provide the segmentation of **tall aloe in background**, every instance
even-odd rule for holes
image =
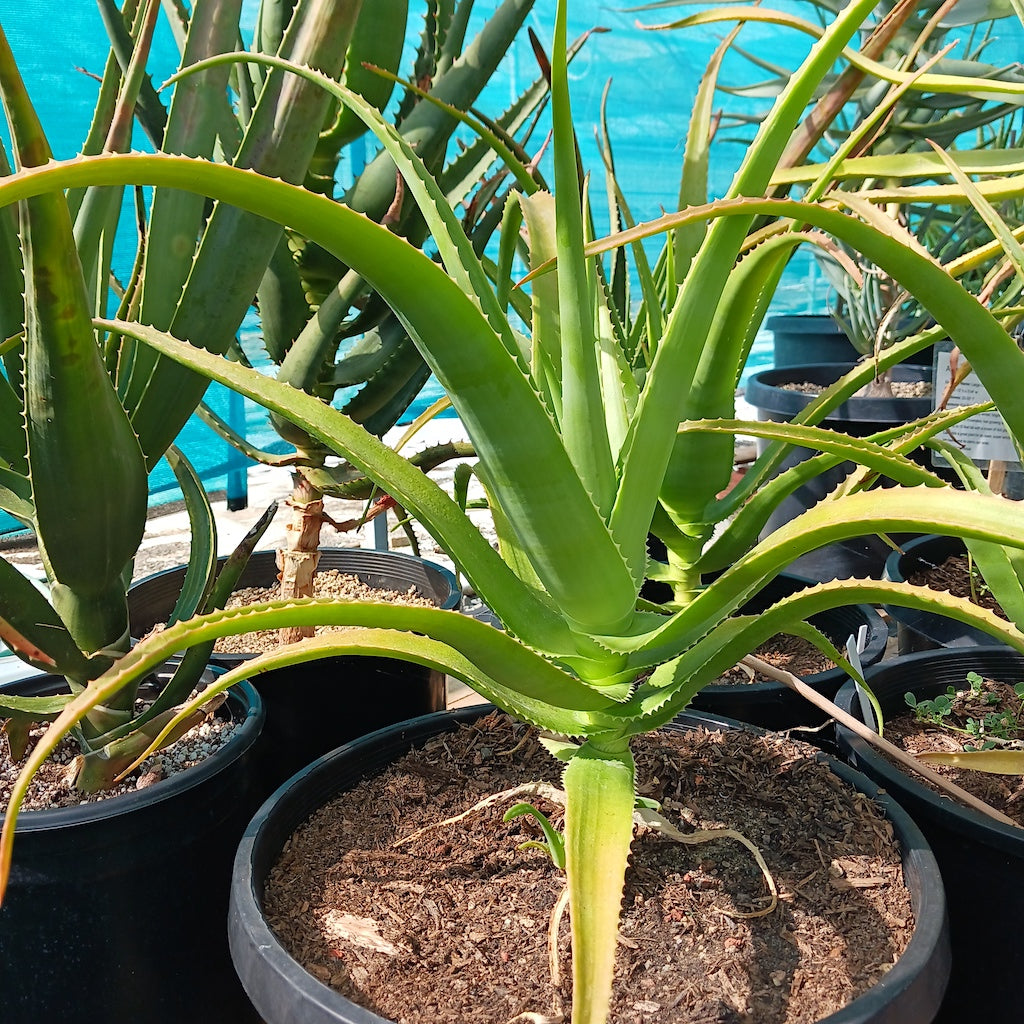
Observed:
[[[900,180],[920,184],[937,174],[941,179],[948,173],[944,165],[917,159],[937,145],[947,152],[960,152],[983,161],[985,148],[1002,151],[1018,143],[1021,127],[1021,108],[1013,98],[975,92],[908,90],[905,83],[880,81],[861,68],[850,66],[824,82],[821,92],[795,135],[775,181],[779,191],[811,185],[830,161],[843,157],[843,175],[834,177],[831,188],[861,189],[889,184],[884,178],[894,165],[901,167]],[[872,24],[864,29],[860,52],[896,70],[961,76],[962,81],[979,78],[1019,83],[1023,80],[1019,64],[998,67],[987,58],[1000,33],[1015,28],[1014,10],[998,2],[974,3],[969,0],[932,0],[925,4],[883,4],[876,11]],[[834,291],[833,314],[859,353],[866,355],[927,327],[928,314],[888,276],[851,249],[825,237],[813,253]],[[984,219],[972,208],[933,201],[892,203],[887,209],[942,263],[952,263],[960,255],[978,250],[990,236]],[[771,95],[784,86],[784,78],[764,61],[748,54],[772,76],[755,86],[725,90],[746,96]],[[810,0],[809,7],[822,25],[835,14],[832,0]],[[1012,276],[998,283],[1002,305],[1011,305],[1019,289]],[[766,9],[759,16],[793,28],[800,27],[797,18]],[[976,291],[985,286],[987,266],[975,263],[968,273]],[[1020,202],[1005,202],[1005,218],[1018,226],[1021,220]],[[683,20],[698,25],[720,16],[714,11]],[[887,374],[878,381],[879,391],[890,393]]]
[[[1024,533],[1012,502],[951,490],[905,455],[966,413],[941,414],[898,435],[856,440],[801,424],[743,424],[732,419],[735,381],[779,267],[811,224],[853,245],[916,294],[969,356],[1016,436],[1024,438],[1024,356],[993,314],[859,197],[765,199],[793,130],[815,89],[876,2],[854,0],[824,32],[767,117],[723,201],[701,204],[606,240],[589,243],[575,155],[566,63],[565,0],[560,1],[552,51],[555,194],[513,195],[506,204],[497,267],[479,259],[446,198],[410,146],[358,97],[299,67],[295,74],[320,83],[370,126],[399,167],[437,245],[443,268],[386,229],[342,205],[283,182],[227,167],[157,155],[97,157],[22,172],[0,183],[0,207],[66,187],[140,182],[191,189],[289,226],[358,272],[394,310],[450,397],[473,441],[501,545],[496,552],[452,499],[370,433],[314,397],[135,321],[104,321],[104,325],[254,398],[351,462],[409,509],[448,551],[505,625],[503,632],[457,613],[368,602],[293,601],[196,617],[144,641],[66,706],[29,759],[8,810],[0,853],[0,883],[6,878],[17,813],[26,782],[63,733],[172,650],[259,627],[333,623],[354,628],[263,656],[215,683],[218,690],[249,674],[328,653],[386,653],[436,666],[459,677],[510,713],[568,739],[555,747],[566,761],[566,864],[573,932],[573,1021],[594,1024],[606,1020],[621,891],[632,836],[635,786],[631,741],[670,720],[699,688],[778,630],[798,632],[840,657],[805,620],[824,609],[852,601],[885,601],[935,609],[980,626],[1024,652],[1024,634],[969,603],[914,587],[867,580],[820,584],[779,602],[755,618],[735,612],[793,559],[815,547],[868,531],[926,529],[1024,548]],[[763,484],[716,545],[707,546],[732,465],[733,434],[749,428],[822,451],[821,459],[851,459],[904,485],[876,493],[842,493],[759,542],[750,524],[788,485]],[[666,257],[664,317],[649,309],[642,372],[634,373],[603,275],[592,255],[636,242],[660,230],[680,244]],[[668,543],[676,601],[651,609],[638,598],[648,568],[644,545],[652,522]],[[534,276],[529,298],[513,286],[510,269],[523,237]],[[733,550],[725,571],[709,584],[698,577],[705,551]],[[709,117],[705,87],[692,138],[699,149]],[[44,633],[20,616],[27,640],[41,643]],[[828,400],[857,385],[855,373]],[[749,232],[769,218],[767,234]]]
[[[411,19],[409,0],[378,0],[364,4],[348,51],[342,83],[380,112],[394,108],[393,124],[434,176],[454,207],[465,206],[464,227],[481,253],[499,221],[505,171],[495,167],[496,148],[518,148],[512,136],[528,133],[547,94],[547,82],[540,77],[494,122],[479,113],[470,119],[485,134],[449,157],[455,132],[484,89],[533,6],[534,0],[506,0],[467,45],[472,0],[426,5],[421,41],[412,56],[408,83],[397,102],[391,97]],[[425,384],[430,371],[398,318],[360,275],[302,233],[289,229],[278,243],[257,294],[261,347],[277,379],[332,403],[380,437],[395,424]],[[295,483],[290,503],[293,525],[280,558],[282,596],[311,596],[326,497],[369,497],[374,486],[348,464],[330,465],[325,447],[280,416],[271,421],[293,452],[285,457],[255,450],[207,411],[206,420],[251,458],[269,465],[293,465]],[[353,152],[365,152],[366,125],[345,106],[332,101],[306,177],[307,188],[333,198],[338,171],[354,171],[354,181],[337,199],[420,247],[430,234],[390,155],[381,151],[361,170]],[[417,455],[417,464],[428,469],[450,457],[470,453],[466,445],[450,444]],[[275,29],[268,24],[259,34],[264,47]],[[266,70],[254,69],[251,76],[258,79]]]

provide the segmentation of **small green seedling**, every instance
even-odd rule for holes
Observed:
[[[517,847],[521,850],[530,849],[537,849],[545,851],[549,856],[554,866],[561,871],[565,871],[565,845],[563,837],[554,827],[545,814],[531,804],[525,802],[521,802],[516,804],[507,811],[503,817],[503,821],[507,823],[518,817],[526,815],[532,816],[540,827],[544,835],[544,840],[531,840],[521,844]]]
[[[1015,711],[1005,709],[991,712],[979,717],[966,717],[963,726],[955,725],[952,720],[957,702],[978,701],[984,704],[995,705],[1000,704],[1000,695],[984,691],[984,678],[976,672],[969,672],[965,678],[969,689],[959,692],[950,685],[945,692],[930,700],[918,700],[911,692],[905,693],[905,702],[914,711],[917,722],[935,725],[947,730],[982,740],[981,746],[969,745],[967,749],[991,750],[1000,743],[1019,740],[1020,716],[1024,708],[1024,683],[1014,684],[1013,693],[1023,703]]]

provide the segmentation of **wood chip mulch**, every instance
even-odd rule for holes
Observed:
[[[801,744],[778,736],[698,732],[662,732],[635,744],[641,794],[659,800],[664,815],[683,829],[727,827],[738,830],[759,847],[781,893],[778,908],[762,918],[740,916],[766,906],[767,884],[749,851],[731,839],[684,846],[642,829],[636,838],[624,901],[611,1020],[619,1024],[755,1024],[816,1021],[843,1006],[883,976],[908,943],[914,922],[891,827],[871,801],[846,787]],[[559,786],[560,768],[526,727],[496,714],[441,738],[324,807],[290,839],[267,885],[267,918],[288,950],[317,977],[385,1018],[411,1024],[495,1024],[568,1021],[571,999],[568,914],[558,930],[559,983],[552,984],[547,928],[565,880],[542,851],[517,848],[539,832],[529,817],[501,823],[507,805],[492,806],[453,825],[436,825],[494,793],[537,779]],[[560,826],[561,808],[538,797],[533,802]],[[418,840],[395,847],[394,840],[426,826]]]
[[[776,634],[753,652],[755,656],[778,669],[790,672],[801,678],[835,668],[835,663],[810,642],[801,637],[796,637],[786,634]],[[715,684],[727,684],[774,681],[761,674],[747,669],[741,665],[737,665],[715,680]]]
[[[965,555],[954,555],[949,557],[940,565],[932,567],[923,566],[908,574],[907,579],[909,583],[951,593],[955,596],[969,600],[1005,619],[1007,617],[985,583],[979,571]]]

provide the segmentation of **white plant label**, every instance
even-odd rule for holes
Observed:
[[[1016,463],[1018,459],[1017,454],[1004,423],[998,412],[992,411],[973,416],[954,427],[944,437],[951,436],[969,458],[976,462],[998,461]],[[986,402],[990,397],[977,375],[972,371],[956,388],[946,405],[949,409]],[[934,388],[935,404],[940,401],[951,379],[951,370],[948,350],[941,350],[937,353]]]

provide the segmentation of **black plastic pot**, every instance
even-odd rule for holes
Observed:
[[[263,673],[253,679],[267,709],[267,723],[257,747],[252,768],[258,779],[259,800],[249,808],[250,812],[284,780],[319,756],[351,739],[399,721],[444,709],[446,703],[445,676],[441,672],[394,658],[351,656],[332,657]],[[461,597],[454,575],[442,566],[398,552],[339,548],[322,550],[319,567],[354,575],[370,586],[405,592],[414,587],[442,608],[455,609]],[[184,566],[154,574],[132,585],[128,595],[132,635],[141,636],[156,623],[166,621],[174,607],[185,574]],[[268,587],[277,580],[276,551],[261,551],[253,553],[237,587]],[[243,663],[253,655],[215,653],[210,660],[228,669]]]
[[[859,354],[845,333],[830,314],[783,314],[769,318],[766,325],[773,333],[774,342],[773,355],[773,364],[776,368],[819,363],[851,363],[859,359]],[[931,365],[933,348],[929,347],[909,358],[905,362],[920,365]]]
[[[932,612],[886,604],[886,611],[897,624],[897,648],[900,655],[946,647],[961,648],[992,645],[999,642],[983,631],[954,619]],[[886,560],[885,578],[897,582],[904,582],[917,571],[942,565],[948,557],[965,554],[966,547],[962,539],[937,535],[926,535],[911,539],[901,544],[901,551],[892,552]]]
[[[351,1002],[307,973],[284,951],[267,925],[260,908],[265,880],[281,849],[296,827],[333,796],[379,771],[412,748],[491,709],[487,706],[429,716],[384,730],[340,748],[292,778],[267,801],[247,829],[236,858],[229,919],[229,938],[236,969],[255,1006],[268,1024],[388,1024],[383,1018]],[[931,853],[916,827],[896,804],[861,775],[829,757],[832,770],[885,807],[902,848],[905,881],[911,891],[916,923],[911,942],[901,958],[876,986],[842,1010],[821,1020],[821,1024],[918,1024],[931,1022],[941,999],[949,969],[948,937],[942,884]],[[730,728],[734,724],[711,716],[685,715],[677,721],[684,727],[701,724],[711,728]]]
[[[693,699],[691,707],[767,729],[782,730],[801,726],[818,728],[827,722],[827,715],[780,682],[766,682],[715,684],[704,687]],[[849,605],[827,611],[812,617],[809,621],[844,650],[847,638],[857,635],[862,626],[866,627],[866,641],[861,657],[862,666],[874,665],[883,657],[888,639],[888,628],[876,610],[868,605]],[[809,581],[790,574],[781,574],[741,609],[744,614],[757,614],[784,597],[794,594],[809,585]],[[848,677],[840,667],[805,676],[806,683],[831,700]],[[800,737],[832,749],[832,730]]]
[[[233,857],[251,806],[251,779],[247,762],[265,717],[259,696],[250,685],[234,687],[222,709],[239,724],[226,744],[200,765],[130,794],[68,808],[23,812],[18,818],[10,883],[0,916],[0,1016],[5,1024],[37,1024],[41,1022],[145,1022],[149,1024],[212,1024],[259,1021],[232,968],[224,929]],[[47,675],[3,685],[2,690],[28,696],[61,692],[65,681]]]
[[[859,355],[847,336],[830,315],[806,314],[785,314],[769,317],[766,325],[773,333],[773,364],[775,368],[820,363],[853,363]]]
[[[782,385],[803,382],[825,386],[832,384],[853,367],[853,363],[793,366],[754,373],[747,383],[745,396],[761,421],[788,422],[804,409],[816,396],[787,389]],[[880,578],[890,547],[878,537],[860,537],[833,544],[797,559],[790,568],[799,575],[823,581],[854,576]],[[870,435],[928,414],[932,407],[932,397],[850,398],[818,425],[859,437]],[[765,536],[815,505],[838,485],[852,469],[852,463],[844,463],[803,484],[783,500],[766,525]],[[931,380],[931,367],[900,364],[893,369],[893,379],[897,381]],[[794,448],[780,466],[779,473],[802,462],[815,453],[805,448]],[[758,451],[762,451],[768,442],[758,441]]]
[[[951,1024],[967,1021],[1010,1021],[1019,1019],[1020,979],[1024,971],[1024,945],[1020,937],[1020,922],[1024,914],[1024,830],[1004,825],[935,793],[915,777],[888,762],[866,742],[841,726],[836,729],[841,748],[852,764],[888,792],[911,815],[931,845],[946,884],[954,962],[949,987],[938,1021]],[[1011,683],[1024,680],[1024,657],[1006,647],[991,646],[962,650],[945,649],[918,653],[880,663],[867,673],[867,680],[887,716],[905,709],[904,693],[911,691],[920,699],[931,699],[949,686],[962,687],[970,670]],[[861,714],[852,682],[841,688],[836,703],[860,719]]]

